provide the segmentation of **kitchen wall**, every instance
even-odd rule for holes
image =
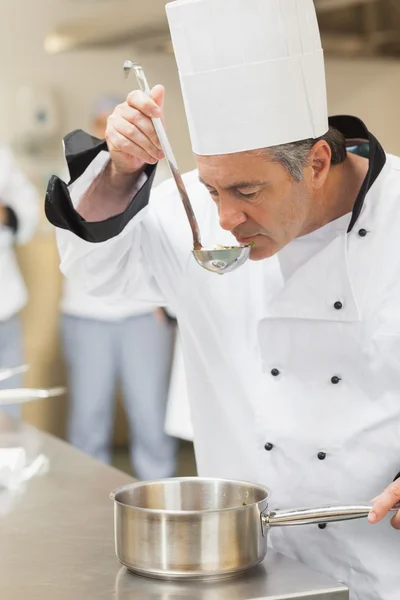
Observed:
[[[327,59],[326,66],[329,106],[330,114],[354,114],[365,120],[369,128],[383,145],[387,152],[400,154],[400,125],[398,109],[400,105],[400,61],[390,60],[339,60]]]
[[[18,156],[18,161],[37,186],[42,200],[49,175],[64,169],[61,147],[61,136],[75,128],[87,128],[91,106],[98,96],[108,92],[125,95],[135,81],[125,81],[121,67],[125,59],[133,56],[133,47],[79,52],[57,56],[47,56],[43,50],[43,40],[46,33],[61,18],[76,16],[80,10],[80,2],[53,0],[36,0],[30,3],[23,0],[2,0],[0,8],[0,51],[3,58],[0,64],[0,140],[11,143],[14,139],[19,116],[15,109],[15,98],[21,85],[41,85],[54,91],[60,114],[60,143],[42,159]],[[33,242],[17,251],[30,294],[30,303],[24,312],[25,338],[27,357],[33,368],[26,378],[26,385],[33,386],[57,385],[65,380],[59,345],[59,304],[62,282],[58,267],[58,257],[53,232],[43,216],[41,227]],[[177,149],[183,170],[192,169],[193,163],[188,137],[182,117],[182,105],[174,62],[170,56],[146,59],[146,69],[150,82],[166,81],[171,89],[166,102],[169,132],[173,144]],[[66,399],[26,405],[24,415],[27,420],[58,435],[63,435],[66,410]],[[127,437],[120,408],[117,414],[117,439],[122,442]],[[159,178],[163,176],[162,168]]]
[[[57,95],[60,111],[60,136],[74,128],[86,128],[91,105],[98,95],[107,92],[125,94],[135,81],[126,82],[122,76],[121,65],[125,59],[134,56],[134,47],[83,51],[57,56],[46,56],[42,50],[43,36],[63,10],[79,12],[79,2],[59,3],[55,0],[28,2],[21,0],[3,0],[0,10],[0,48],[3,58],[0,67],[1,82],[0,101],[0,138],[6,141],[12,140],[18,115],[15,111],[15,94],[21,83],[32,83],[51,87]],[[62,282],[58,267],[58,257],[52,230],[43,218],[42,226],[35,239],[27,246],[19,251],[20,262],[30,291],[30,303],[24,313],[27,358],[33,367],[26,380],[27,385],[57,385],[65,380],[59,346],[58,327],[58,308]],[[330,114],[347,113],[356,114],[365,120],[389,152],[400,153],[400,129],[397,110],[400,105],[400,66],[398,62],[383,61],[337,60],[327,58],[327,73]],[[168,131],[182,169],[191,169],[194,165],[185,123],[174,58],[166,55],[141,57],[151,83],[164,83],[167,88],[166,110]],[[29,421],[58,435],[63,435],[66,405],[66,400],[54,400],[26,407],[25,416]],[[43,197],[48,175],[63,168],[60,144],[45,161],[21,160],[22,164],[34,181]],[[119,409],[115,438],[121,442],[127,438],[122,413]]]

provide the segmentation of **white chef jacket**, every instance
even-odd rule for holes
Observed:
[[[17,219],[17,228],[16,233],[9,227],[0,224],[0,321],[7,320],[20,311],[25,305],[27,301],[27,290],[18,266],[13,246],[17,243],[21,245],[30,241],[33,236],[38,225],[40,214],[37,194],[32,184],[27,180],[18,167],[10,149],[5,146],[0,146],[0,204],[9,207],[14,213]]]
[[[64,278],[61,302],[61,310],[63,314],[80,318],[97,320],[107,322],[113,322],[132,317],[151,313],[154,309],[149,304],[133,297],[123,297],[114,302],[112,298],[95,296],[85,291],[80,283],[73,278]],[[94,160],[90,166],[90,175],[92,179],[97,176],[101,170],[105,159],[108,159],[108,154],[103,150]],[[69,187],[79,197],[85,193],[90,183],[89,177],[79,179]],[[138,189],[144,180],[139,180],[137,187]]]
[[[93,293],[113,297],[139,295],[158,304],[171,303],[179,319],[199,475],[249,480],[272,488],[271,508],[367,502],[389,485],[400,468],[400,159],[386,154],[360,121],[345,118],[338,122],[351,131],[346,137],[370,138],[371,166],[346,230],[341,222],[330,227],[326,243],[316,243],[313,234],[303,243],[307,256],[296,265],[293,259],[300,241],[292,242],[281,256],[259,262],[247,262],[241,269],[221,277],[199,268],[190,253],[191,234],[173,182],[169,181],[153,191],[149,205],[137,213],[116,237],[92,245],[61,228],[58,233],[62,270]],[[273,548],[349,586],[352,600],[399,600],[400,574],[398,567],[400,533],[392,529],[387,519],[374,527],[365,520],[328,525],[324,530],[315,525],[271,530]],[[206,190],[199,185],[196,171],[184,177],[206,244],[230,243],[230,235],[220,229],[215,208]]]

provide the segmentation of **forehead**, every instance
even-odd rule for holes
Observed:
[[[267,179],[272,176],[275,168],[280,166],[270,160],[265,151],[252,151],[226,155],[212,156],[203,156],[195,155],[200,178],[208,185],[219,185],[223,187],[231,185],[233,181],[243,181],[262,180]]]

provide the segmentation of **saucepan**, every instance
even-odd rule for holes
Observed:
[[[367,517],[372,505],[363,504],[351,506],[331,506],[285,510],[269,510],[269,488],[246,482],[208,478],[190,477],[131,483],[118,489],[111,494],[114,504],[115,545],[118,560],[132,573],[167,580],[201,580],[216,579],[238,575],[257,566],[266,557],[268,532],[271,527],[325,523]]]

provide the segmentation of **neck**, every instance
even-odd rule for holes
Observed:
[[[312,218],[307,225],[307,229],[306,233],[310,233],[339,218],[344,215],[352,212],[355,203],[368,170],[369,160],[349,153],[346,160],[341,164],[331,168],[325,183],[323,187],[316,194],[314,198]]]

